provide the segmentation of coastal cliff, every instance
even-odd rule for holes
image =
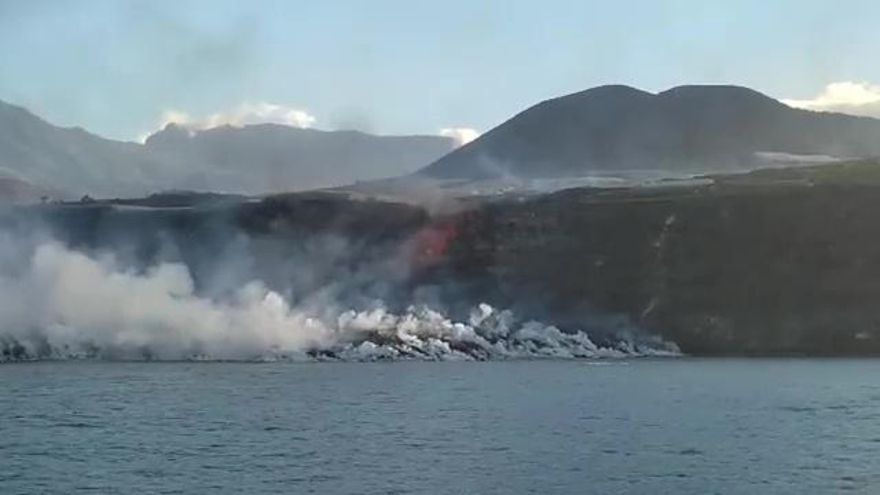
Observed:
[[[865,355],[880,354],[880,224],[875,216],[880,206],[880,188],[872,184],[825,180],[805,182],[792,181],[792,173],[777,173],[781,180],[729,179],[707,186],[618,191],[570,190],[527,201],[488,205],[464,222],[453,263],[461,273],[489,279],[503,299],[531,301],[562,323],[575,323],[596,312],[624,314],[640,326],[677,343],[685,353],[700,355]]]
[[[22,233],[35,220],[58,241],[82,250],[110,250],[145,267],[169,256],[188,264],[197,286],[244,255],[253,273],[271,286],[283,287],[292,275],[278,266],[311,270],[307,291],[356,272],[363,277],[348,290],[405,301],[407,292],[425,286],[438,287],[437,298],[472,303],[486,301],[571,330],[598,325],[597,318],[611,316],[676,343],[687,355],[880,355],[880,223],[880,182],[875,163],[864,162],[716,177],[705,183],[624,189],[572,189],[545,195],[473,201],[457,214],[431,215],[419,206],[380,201],[366,201],[333,194],[294,194],[255,200],[208,198],[208,204],[175,196],[172,207],[160,207],[163,198],[112,203],[46,205],[16,210],[2,219],[5,232]],[[303,259],[303,263],[291,265],[289,259]]]

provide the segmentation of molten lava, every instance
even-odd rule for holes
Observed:
[[[436,265],[445,259],[453,243],[459,235],[457,223],[454,219],[448,219],[427,226],[416,233],[410,241],[410,264],[416,268],[425,268]]]

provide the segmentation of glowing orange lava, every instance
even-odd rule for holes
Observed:
[[[457,223],[452,220],[447,220],[429,225],[416,233],[410,241],[410,253],[411,265],[418,268],[423,268],[435,265],[445,258],[452,244],[459,235]]]

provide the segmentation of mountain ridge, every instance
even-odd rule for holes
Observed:
[[[750,88],[728,85],[701,85],[679,86],[654,94],[625,85],[606,85],[546,100],[520,112],[474,141],[454,151],[419,171],[417,175],[448,179],[487,179],[509,176],[529,178],[560,177],[621,170],[661,170],[695,172],[740,171],[761,165],[754,155],[764,151],[862,158],[880,155],[880,120],[839,114],[796,109]]]
[[[203,164],[204,170],[195,170],[190,166],[190,174],[180,177],[179,188],[257,194],[321,188],[348,184],[361,180],[379,179],[407,174],[452,150],[454,145],[451,139],[438,136],[379,136],[352,130],[323,131],[267,123],[241,127],[223,126],[193,132],[176,126],[169,126],[146,139],[145,148],[154,155],[175,163]],[[239,173],[243,165],[250,169],[248,174]]]
[[[604,85],[549,99],[525,109],[471,142],[456,149],[450,138],[435,136],[378,136],[357,131],[304,129],[269,123],[239,127],[223,126],[195,131],[173,123],[147,137],[144,144],[107,139],[77,127],[58,127],[20,106],[0,101],[0,177],[10,177],[44,190],[67,192],[67,197],[89,194],[97,197],[139,196],[171,188],[254,195],[322,188],[395,177],[473,180],[504,178],[561,178],[642,171],[681,174],[741,172],[767,165],[767,154],[801,155],[851,159],[880,156],[880,119],[797,109],[752,89],[733,85],[685,85],[654,93],[624,85]]]
[[[104,138],[78,127],[60,127],[52,124],[23,107],[0,101],[0,177],[8,177],[54,191],[66,198],[86,195],[109,197],[120,196],[140,196],[161,190],[185,188],[247,194],[257,194],[328,187],[410,173],[450,151],[455,145],[450,138],[439,136],[376,136],[356,131],[330,131],[297,128],[276,124],[259,124],[240,127],[222,126],[192,133],[178,126],[169,126],[150,135],[144,144]],[[202,142],[208,142],[216,151],[199,149]],[[229,149],[232,142],[251,154]]]

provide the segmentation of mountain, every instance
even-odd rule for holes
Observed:
[[[267,124],[238,127],[224,126],[195,132],[173,124],[149,137],[145,144],[107,140],[78,128],[57,127],[21,108],[0,102],[0,176],[71,198],[87,194],[98,197],[135,196],[171,189],[247,194],[261,194],[329,187],[402,175],[410,178],[475,180],[505,178],[542,178],[568,180],[575,176],[625,174],[632,171],[678,174],[739,171],[774,164],[790,165],[836,158],[880,157],[880,120],[795,109],[750,89],[732,86],[683,86],[655,94],[624,86],[604,86],[542,102],[524,111],[457,150],[450,139],[436,136],[376,136],[354,131],[324,131]]]
[[[50,199],[56,199],[62,197],[57,191],[53,191],[46,189],[37,187],[23,180],[12,177],[0,176],[0,205],[15,204],[26,204],[47,201]]]
[[[522,112],[470,143],[452,152],[420,171],[418,175],[446,179],[486,179],[510,176],[529,178],[565,177],[632,170],[659,170],[679,173],[741,170],[763,165],[763,153],[854,158],[880,156],[880,120],[795,109],[751,89],[733,86],[681,86],[656,94],[620,85],[599,87],[542,102]]]
[[[178,163],[182,173],[177,186],[189,189],[252,193],[251,194],[302,190],[349,184],[356,181],[385,178],[410,173],[451,151],[454,145],[450,139],[436,136],[375,136],[356,131],[324,131],[269,124],[235,127],[225,126],[193,132],[171,124],[146,140],[146,150],[167,163]]]
[[[171,125],[151,136],[145,144],[110,140],[89,133],[82,129],[57,127],[34,115],[24,108],[0,102],[0,178],[16,182],[19,191],[24,183],[33,186],[37,191],[54,190],[52,197],[78,197],[88,194],[95,197],[138,196],[167,189],[188,189],[234,193],[259,194],[342,185],[358,181],[411,173],[453,149],[453,140],[437,136],[375,136],[353,131],[320,131],[265,124],[235,128],[227,126],[195,132]]]
[[[163,166],[147,153],[142,145],[109,140],[96,136],[78,128],[63,128],[54,126],[32,114],[23,108],[0,102],[0,177],[32,184],[37,187],[63,191],[71,195],[142,194],[158,185],[156,179],[166,172]]]

